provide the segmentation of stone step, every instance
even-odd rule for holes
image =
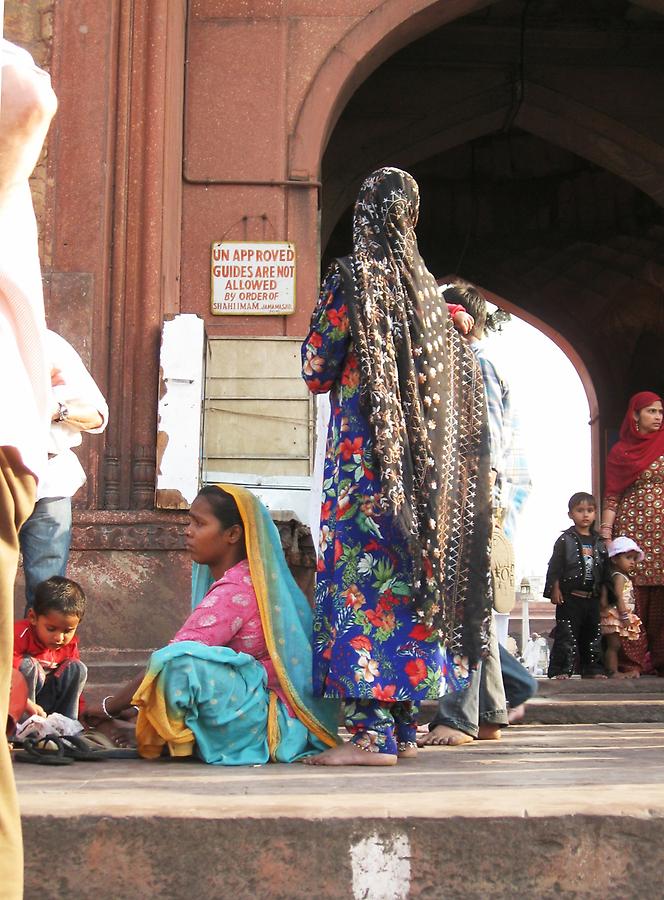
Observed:
[[[541,724],[545,725],[564,724],[634,723],[664,723],[664,700],[651,700],[647,699],[625,700],[620,698],[556,701],[535,698],[527,704],[524,722],[530,724]]]
[[[525,723],[550,725],[612,723],[664,723],[664,679],[648,677],[637,679],[583,679],[576,677],[561,682],[538,677],[538,693],[526,706]],[[420,710],[419,722],[428,722],[433,718],[437,703],[426,702]]]
[[[26,900],[68,895],[100,900],[202,897],[264,900],[436,897],[471,900],[529,897],[589,898],[661,896],[662,848],[664,844],[664,725],[524,726],[508,730],[499,742],[477,742],[462,748],[429,748],[391,768],[327,768],[279,765],[227,768],[165,759],[76,763],[65,768],[15,765],[26,848]],[[60,859],[66,831],[67,863],[53,870],[53,859]]]
[[[538,686],[537,697],[552,698],[576,697],[583,695],[598,697],[603,695],[630,696],[642,696],[649,695],[658,696],[664,699],[664,678],[645,676],[640,678],[618,679],[585,679],[575,675],[572,679],[559,680],[540,677],[536,679]]]
[[[538,678],[538,694],[527,704],[525,721],[531,724],[589,724],[606,722],[625,723],[649,723],[664,722],[664,679],[651,677],[636,679],[583,679],[576,676],[568,680],[558,681],[542,677]],[[98,703],[104,696],[113,695],[123,685],[138,675],[146,666],[152,649],[135,649],[127,650],[92,648],[84,651],[84,659],[88,668],[88,682],[85,692],[87,703]],[[420,712],[420,722],[429,722],[435,713],[436,703],[425,703]]]
[[[88,678],[85,690],[85,699],[88,704],[99,703],[103,697],[115,694],[121,686],[134,679],[144,670],[151,654],[152,649],[135,649],[125,650],[102,648],[84,648],[81,655],[88,669]]]

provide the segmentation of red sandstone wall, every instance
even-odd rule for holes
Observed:
[[[51,72],[61,106],[49,137],[47,156],[34,177],[35,200],[42,227],[47,307],[50,321],[78,347],[110,401],[111,415],[107,436],[87,441],[83,450],[90,483],[77,500],[90,511],[78,513],[72,568],[92,589],[97,601],[89,632],[94,642],[119,641],[135,610],[153,611],[156,596],[166,611],[162,617],[145,614],[145,623],[160,621],[159,632],[142,633],[136,623],[130,638],[156,644],[184,610],[188,579],[181,538],[181,518],[153,511],[159,332],[164,315],[182,311],[203,315],[210,334],[304,334],[319,281],[320,158],[339,114],[355,90],[380,63],[409,42],[459,16],[492,5],[480,0],[189,0],[5,0],[5,34],[28,47]],[[210,242],[223,238],[293,240],[298,250],[297,313],[289,318],[213,318],[208,314]],[[628,89],[603,98],[615,103],[592,121],[627,143],[624,161],[652,192],[664,181],[664,153],[651,133],[634,137],[633,126],[610,118],[630,109]],[[552,130],[566,137],[591,124],[569,104],[551,110]],[[590,153],[619,148],[587,130],[582,134]],[[583,84],[586,103],[597,105],[603,85],[596,79]]]

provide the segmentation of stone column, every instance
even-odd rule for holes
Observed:
[[[104,471],[103,507],[110,509],[152,509],[154,504],[159,339],[164,312],[179,312],[179,269],[181,205],[182,114],[184,71],[185,0],[153,0],[149,3],[125,0],[118,7],[118,41],[112,222],[113,251],[109,317],[110,347],[109,384],[110,413]]]

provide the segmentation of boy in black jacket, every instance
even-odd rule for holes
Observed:
[[[556,607],[556,627],[548,674],[548,678],[567,679],[573,675],[576,656],[578,651],[582,677],[605,678],[602,662],[600,622],[600,589],[606,578],[608,555],[604,542],[594,528],[596,513],[596,502],[593,496],[580,491],[571,497],[568,504],[568,513],[574,524],[560,535],[555,543],[548,568],[544,594]]]

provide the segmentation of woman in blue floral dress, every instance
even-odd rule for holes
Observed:
[[[335,261],[325,279],[302,352],[304,378],[313,393],[330,392],[331,410],[324,474],[314,628],[314,690],[319,696],[343,698],[351,741],[307,761],[314,764],[392,765],[399,755],[415,755],[416,708],[420,701],[466,685],[469,658],[473,663],[482,651],[481,629],[491,603],[488,575],[489,511],[486,417],[481,379],[471,351],[456,333],[433,279],[419,256],[414,232],[419,200],[416,183],[399,169],[381,169],[364,182],[354,211],[354,256]]]

